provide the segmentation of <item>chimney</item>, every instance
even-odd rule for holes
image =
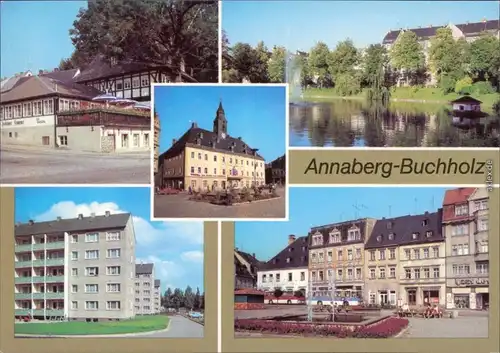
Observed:
[[[255,258],[256,258],[256,257],[255,253],[252,253],[252,257]]]
[[[239,139],[241,142],[242,138],[243,137],[238,137],[238,141]]]
[[[198,127],[196,122],[192,122],[191,127],[193,129]]]
[[[29,224],[32,225],[34,224],[34,221],[33,220],[29,220]]]
[[[176,138],[172,139],[172,145],[173,145],[178,141],[175,139]]]
[[[288,243],[289,245],[293,243],[296,239],[296,236],[294,235],[289,235],[288,238]]]
[[[105,211],[105,216],[108,217],[110,216],[110,211]]]
[[[62,218],[61,217],[57,217],[57,221],[61,221]]]
[[[44,74],[44,70],[42,69],[41,68],[38,72],[38,75],[43,75]]]
[[[78,214],[78,219],[83,219],[83,214]]]
[[[96,214],[93,212],[89,215],[93,218],[94,218]]]
[[[485,19],[484,17],[482,20],[483,23],[486,23],[487,21],[486,17]]]
[[[430,213],[427,211],[423,214],[428,215]]]

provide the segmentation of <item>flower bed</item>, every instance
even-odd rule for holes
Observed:
[[[234,190],[223,191],[207,192],[195,191],[189,199],[193,201],[201,202],[205,202],[217,205],[222,205],[229,206],[241,203],[252,202],[277,198],[280,196],[273,192],[264,192],[258,188],[249,189],[245,188],[240,191]]]
[[[345,325],[333,324],[322,324],[306,322],[298,322],[248,319],[235,319],[235,331],[253,331],[258,332],[284,335],[317,336],[334,336],[340,338],[387,338],[395,336],[408,326],[408,319],[391,317],[368,326],[357,325],[353,328]]]

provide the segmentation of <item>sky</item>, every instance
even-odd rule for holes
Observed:
[[[74,49],[69,35],[69,31],[73,24],[80,8],[87,6],[87,1],[2,1],[0,5],[0,40],[1,58],[0,69],[1,77],[8,77],[23,71],[30,70],[35,73],[43,69],[50,70],[57,67],[62,59],[70,57]]]
[[[162,293],[168,287],[185,289],[188,284],[195,290],[198,286],[203,293],[203,222],[150,222],[150,189],[143,187],[87,187],[83,188],[71,187],[24,187],[15,189],[15,221],[24,223],[30,220],[39,221],[55,220],[58,216],[64,218],[76,218],[79,213],[89,217],[91,213],[102,215],[107,211],[114,213],[130,212],[133,216],[133,222],[136,235],[136,262],[155,263],[155,276],[161,280]]]
[[[241,137],[250,147],[259,149],[258,153],[269,162],[285,154],[286,144],[286,92],[284,87],[216,86],[156,86],[154,93],[154,106],[159,116],[161,125],[160,142],[160,153],[164,152],[171,147],[173,139],[179,139],[191,126],[192,122],[196,122],[199,128],[212,131],[217,109],[221,100],[226,116],[228,134],[234,138]]]
[[[380,43],[388,31],[406,27],[413,28],[420,26],[456,24],[471,22],[478,22],[485,18],[492,20],[499,18],[499,1],[493,1],[224,1],[222,9],[222,27],[225,31],[231,44],[241,41],[255,46],[262,39],[271,49],[273,45],[285,46],[290,50],[298,50],[309,51],[318,41],[322,41],[332,48],[340,41],[348,38],[352,39],[357,47],[362,48],[371,44]]]
[[[351,220],[356,218],[371,217],[376,219],[420,214],[427,212],[434,212],[442,206],[445,192],[448,188],[386,188],[382,187],[370,188],[359,187],[355,188],[348,187],[328,188],[314,188],[290,187],[289,192],[289,222],[236,222],[235,227],[235,246],[240,250],[251,254],[255,253],[257,258],[262,261],[268,261],[287,246],[288,237],[291,233],[298,237],[307,235],[311,227],[324,225]]]

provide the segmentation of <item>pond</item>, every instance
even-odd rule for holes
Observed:
[[[393,102],[387,107],[376,105],[369,105],[365,100],[349,100],[336,99],[328,101],[304,102],[290,105],[289,136],[290,146],[295,147],[307,146],[312,147],[496,147],[500,146],[500,117],[493,116],[477,119],[472,122],[463,121],[459,123],[453,121],[448,106],[422,103],[405,103]]]

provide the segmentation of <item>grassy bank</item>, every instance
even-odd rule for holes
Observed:
[[[141,316],[133,319],[121,321],[85,322],[79,322],[73,321],[67,322],[45,323],[15,323],[15,334],[48,335],[97,335],[134,333],[147,332],[161,330],[167,328],[169,319],[166,315],[153,315],[151,316]]]
[[[439,88],[425,88],[399,87],[391,91],[391,100],[398,101],[418,102],[427,103],[439,103],[448,104],[450,101],[462,96],[455,93],[443,94]],[[312,99],[316,98],[325,99],[329,98],[334,99],[346,98],[347,99],[361,99],[365,98],[365,92],[361,92],[357,95],[345,97],[339,97],[333,89],[322,89],[312,88],[304,91],[304,99]],[[492,109],[493,104],[500,99],[500,93],[493,93],[491,94],[474,94],[473,97],[483,102],[483,109],[487,111]]]

